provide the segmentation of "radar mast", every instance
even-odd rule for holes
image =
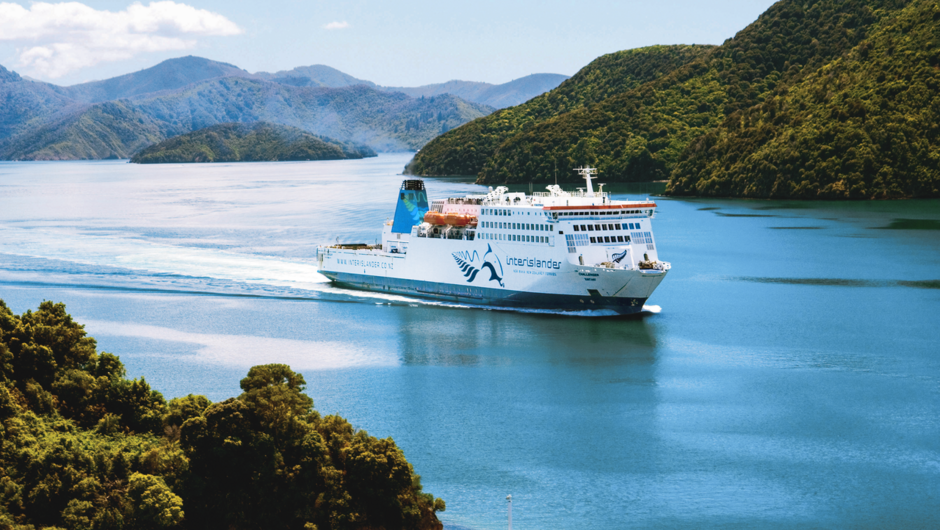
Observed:
[[[592,184],[592,180],[597,172],[597,168],[587,167],[581,167],[574,169],[587,181],[587,190],[586,197],[595,197]]]

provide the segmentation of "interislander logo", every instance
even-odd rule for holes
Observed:
[[[480,272],[484,269],[488,269],[490,273],[489,281],[496,280],[501,287],[505,287],[503,281],[503,268],[501,262],[498,257],[492,250],[491,246],[488,243],[488,251],[483,255],[482,265],[476,268],[475,264],[480,259],[477,251],[472,252],[467,251],[451,253],[455,260],[468,283],[472,283]]]
[[[617,254],[612,255],[612,261],[615,263],[619,263],[625,258],[627,254],[627,253],[626,249],[622,252]]]

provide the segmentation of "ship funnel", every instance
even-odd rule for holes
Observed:
[[[401,187],[395,213],[392,229],[392,233],[410,233],[413,227],[423,222],[424,215],[429,211],[429,205],[426,191],[423,180],[404,180]]]

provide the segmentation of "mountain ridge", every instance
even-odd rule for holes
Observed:
[[[558,86],[570,77],[560,74],[531,74],[502,84],[493,84],[480,82],[453,80],[442,83],[432,84],[415,87],[378,87],[383,90],[402,92],[413,97],[427,97],[449,93],[467,100],[491,106],[498,109],[514,106],[526,101]]]
[[[293,69],[274,73],[258,72],[253,75],[263,79],[298,86],[317,86],[339,88],[361,84],[372,87],[376,87],[375,83],[369,81],[356,78],[337,69],[324,65],[317,64],[315,65],[295,67]]]
[[[209,79],[223,77],[243,77],[250,78],[255,77],[246,71],[230,64],[190,55],[184,57],[165,60],[152,67],[104,80],[90,82],[64,87],[67,94],[77,101],[92,103],[130,98],[177,89]]]

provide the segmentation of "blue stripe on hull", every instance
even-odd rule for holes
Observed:
[[[337,284],[357,289],[426,298],[468,304],[516,308],[571,311],[594,310],[598,309],[611,310],[623,315],[633,314],[641,312],[646,299],[632,298],[551,294],[537,293],[451,284],[337,272],[320,271]]]

